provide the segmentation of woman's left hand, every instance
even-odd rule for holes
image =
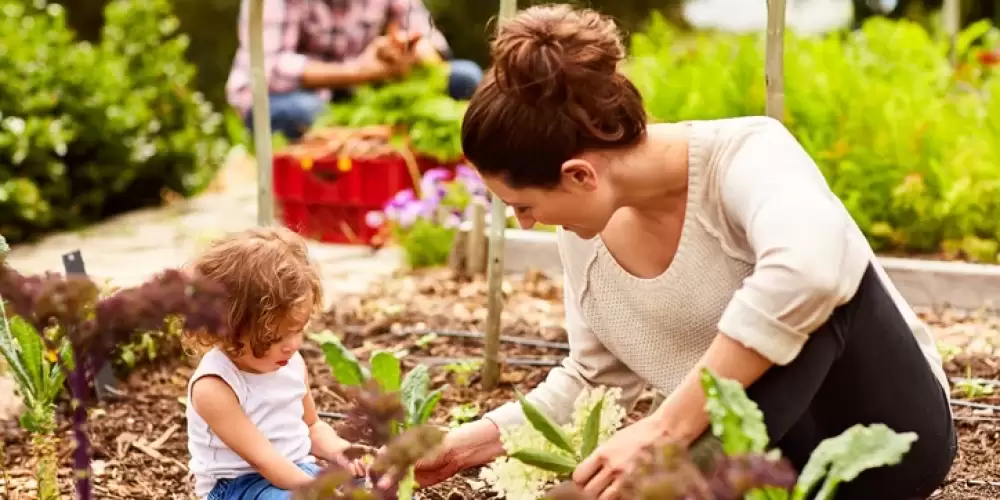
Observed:
[[[646,453],[646,448],[667,434],[661,420],[654,416],[644,418],[618,431],[607,441],[596,448],[593,453],[577,466],[572,476],[573,481],[590,498],[601,500],[620,500],[624,477],[633,469],[639,458]]]

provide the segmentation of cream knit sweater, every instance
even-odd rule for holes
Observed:
[[[621,268],[598,237],[586,241],[561,230],[557,241],[564,269],[564,296],[570,353],[527,398],[559,422],[569,421],[575,399],[584,387],[599,385],[622,387],[625,407],[630,408],[647,384],[668,395],[694,366],[717,334],[723,333],[754,349],[780,366],[793,361],[811,332],[826,322],[833,309],[852,298],[869,263],[874,261],[879,275],[915,334],[928,363],[944,388],[949,386],[932,336],[897,291],[875,259],[874,253],[841,202],[834,196],[814,162],[780,122],[763,116],[690,122],[689,159],[689,194],[679,247],[667,271],[652,279],[637,278]],[[523,422],[520,405],[513,401],[485,415],[502,428]]]

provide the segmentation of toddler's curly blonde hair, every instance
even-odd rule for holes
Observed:
[[[270,346],[281,340],[278,326],[294,311],[307,305],[312,314],[320,309],[322,302],[322,288],[318,269],[309,258],[305,239],[285,227],[263,227],[249,229],[227,235],[216,240],[192,263],[192,271],[215,281],[224,287],[229,295],[229,308],[228,313],[229,333],[224,337],[204,332],[184,332],[187,346],[201,350],[217,346],[230,356],[239,357],[249,348],[255,357],[262,357]]]

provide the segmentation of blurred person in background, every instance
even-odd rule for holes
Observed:
[[[331,101],[349,97],[352,88],[404,77],[417,64],[448,62],[450,69],[448,92],[455,99],[469,99],[482,77],[482,70],[474,61],[452,60],[450,48],[445,38],[433,25],[430,13],[420,0],[264,0],[263,21],[264,72],[268,80],[272,129],[290,140],[298,140]],[[249,27],[249,0],[242,0],[238,24],[239,44],[226,86],[227,100],[241,116],[248,127],[252,128],[252,99]]]

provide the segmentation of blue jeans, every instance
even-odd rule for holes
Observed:
[[[276,487],[258,473],[250,473],[235,478],[219,480],[208,496],[206,500],[290,500],[291,492]],[[315,478],[320,472],[319,466],[314,463],[299,464],[299,468]]]
[[[269,102],[272,131],[281,133],[290,140],[298,140],[326,107],[328,103],[314,92],[306,89],[299,89],[290,92],[277,94],[273,93],[269,95]],[[448,93],[453,99],[466,100],[471,97],[483,76],[483,72],[476,62],[465,60],[451,60],[448,87]],[[337,90],[334,94],[334,101],[349,97],[349,91]],[[245,123],[252,131],[252,110],[245,119]]]

